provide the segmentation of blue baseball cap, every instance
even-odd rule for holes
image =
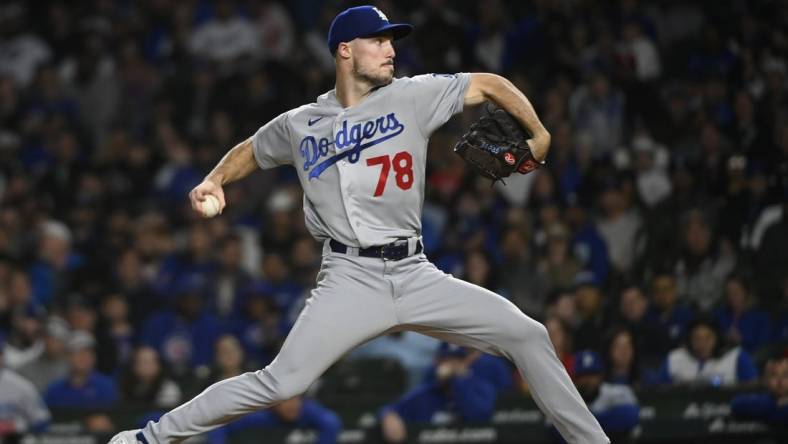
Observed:
[[[412,32],[413,26],[409,24],[394,24],[390,23],[384,13],[374,6],[365,5],[347,9],[337,15],[332,22],[328,35],[328,47],[333,56],[341,42],[349,42],[356,38],[370,37],[390,30],[395,40],[401,39]]]
[[[575,376],[580,376],[596,374],[600,374],[604,372],[604,368],[601,357],[597,352],[589,350],[579,351],[575,356],[574,367]]]

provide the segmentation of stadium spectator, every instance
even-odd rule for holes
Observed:
[[[124,296],[118,293],[110,293],[103,298],[101,305],[101,318],[98,324],[98,330],[107,332],[108,342],[114,351],[111,356],[112,362],[106,366],[113,369],[112,373],[116,373],[128,364],[131,360],[135,331],[133,325],[128,319],[129,305]]]
[[[616,272],[618,276],[627,277],[632,270],[643,251],[644,245],[644,235],[643,218],[639,209],[633,204],[634,195],[633,184],[629,178],[619,177],[606,179],[600,198],[602,212],[596,223],[596,227],[601,236],[605,240],[612,270]]]
[[[607,370],[605,373],[605,381],[616,384],[622,384],[637,388],[640,384],[642,370],[640,359],[640,350],[633,334],[627,327],[615,327],[607,334],[606,341],[605,354],[607,365]]]
[[[181,402],[182,392],[178,384],[168,377],[156,350],[146,346],[141,346],[134,351],[130,365],[120,376],[120,395],[123,402],[130,405],[148,406],[166,409],[176,406]]]
[[[244,289],[248,287],[252,279],[250,275],[242,266],[242,260],[241,239],[238,235],[230,234],[221,241],[216,276],[213,284],[215,297],[213,304],[216,307],[212,310],[219,318],[226,319],[237,316],[239,311],[240,297]]]
[[[702,312],[709,313],[720,300],[722,296],[725,277],[732,271],[736,264],[736,257],[729,244],[715,242],[714,235],[705,214],[698,210],[693,210],[684,216],[684,220],[682,233],[683,247],[682,255],[676,266],[677,281],[679,292],[683,299],[689,302]]]
[[[686,334],[686,328],[689,322],[693,319],[694,315],[690,309],[679,302],[677,284],[675,276],[671,273],[659,272],[651,279],[651,302],[645,317],[646,321],[655,323],[668,338],[668,347],[655,351],[660,354],[666,353],[671,349],[679,346]]]
[[[575,276],[582,270],[582,266],[573,256],[569,248],[569,233],[566,227],[561,223],[554,223],[546,228],[546,236],[547,240],[545,256],[537,266],[539,271],[547,282],[551,291],[562,291],[571,289],[574,283]]]
[[[754,297],[749,283],[744,276],[734,273],[727,277],[725,284],[725,305],[715,311],[715,317],[727,341],[734,345],[740,345],[743,349],[752,354],[756,353],[772,339],[771,322],[769,314],[755,306]]]
[[[587,77],[586,83],[576,88],[571,97],[569,103],[571,119],[575,124],[575,130],[580,138],[588,140],[593,158],[603,158],[611,155],[613,151],[621,145],[623,138],[625,111],[625,102],[624,95],[616,86],[611,84],[610,79],[603,73],[597,72]]]
[[[64,298],[63,307],[64,318],[68,323],[71,330],[88,333],[95,341],[94,346],[97,370],[105,374],[111,374],[115,371],[119,350],[111,337],[111,330],[100,328],[99,319],[99,314],[93,303],[80,293],[71,293]]]
[[[304,289],[292,279],[291,270],[284,253],[278,253],[274,251],[269,251],[264,254],[261,269],[263,278],[253,283],[272,298],[276,305],[277,309],[284,313],[288,313],[292,305],[297,302]]]
[[[42,338],[43,324],[46,312],[38,306],[30,305],[26,307],[14,307],[10,314],[10,329],[4,342],[4,364],[10,368],[16,369],[37,359],[44,352],[44,342]]]
[[[493,267],[494,265],[491,256],[483,250],[479,249],[474,249],[466,252],[464,257],[462,279],[485,288],[493,290],[497,289],[496,275]]]
[[[220,332],[221,328],[217,319],[204,308],[201,292],[205,287],[205,283],[200,276],[185,276],[179,282],[172,308],[161,310],[151,315],[143,326],[140,333],[140,343],[152,347],[157,350],[165,363],[176,376],[188,373],[194,368],[208,366],[213,358],[213,345]]]
[[[517,226],[508,226],[502,231],[500,243],[501,259],[507,266],[505,273],[498,273],[498,288],[501,295],[506,297],[525,313],[536,318],[542,318],[546,309],[548,293],[547,283],[542,275],[537,272],[534,260],[534,254],[529,248],[527,231]]]
[[[30,266],[29,273],[33,288],[33,297],[36,304],[47,306],[51,305],[58,296],[62,297],[64,293],[70,289],[70,280],[83,260],[79,254],[71,249],[72,234],[70,229],[62,222],[51,220],[42,223],[39,229],[40,236],[38,244],[38,259]]]
[[[571,242],[571,249],[575,258],[579,260],[586,271],[592,272],[597,283],[601,284],[606,282],[610,268],[610,262],[607,245],[589,216],[587,208],[580,202],[578,196],[574,195],[569,200],[569,205],[566,212],[566,217],[572,231]]]
[[[70,337],[67,345],[69,354],[69,374],[64,378],[53,382],[46,390],[44,398],[50,408],[106,409],[113,406],[119,400],[115,381],[95,370],[96,358],[94,350],[95,341],[91,335],[83,331],[76,331]]]
[[[576,352],[575,359],[574,380],[579,392],[607,435],[616,442],[624,441],[633,431],[640,421],[639,417],[640,409],[634,393],[627,384],[604,382],[605,369],[602,359],[598,353],[588,350]]]
[[[574,292],[574,303],[579,320],[573,332],[573,343],[576,350],[591,349],[597,350],[602,348],[602,338],[599,332],[604,330],[609,321],[607,313],[606,304],[602,291],[594,282],[593,276],[583,271],[576,278],[576,288]]]
[[[668,354],[660,369],[657,382],[663,384],[708,386],[717,387],[729,387],[755,382],[758,376],[754,362],[748,353],[739,347],[735,347],[725,351],[716,321],[705,318],[698,318],[689,325],[685,347],[675,349]]]
[[[223,70],[226,76],[238,71],[244,62],[256,60],[260,57],[260,37],[253,25],[248,19],[237,12],[235,2],[231,0],[221,0],[216,2],[212,17],[193,31],[189,42],[190,50],[197,58],[204,59],[214,63]]]
[[[244,352],[238,339],[232,335],[228,334],[224,334],[217,338],[214,345],[215,349],[213,367],[208,383],[210,384],[242,374],[246,371],[246,361]]]
[[[314,429],[317,434],[315,444],[334,444],[338,441],[339,435],[342,430],[342,423],[339,417],[332,411],[322,405],[316,400],[298,396],[278,404],[269,410],[251,413],[234,422],[214,430],[208,433],[208,440],[210,444],[225,444],[235,434],[242,434],[250,429],[269,428],[273,427],[280,428]]]
[[[39,392],[43,392],[51,383],[66,376],[69,368],[66,347],[70,337],[71,331],[67,323],[62,319],[56,316],[51,316],[46,323],[43,340],[44,347],[43,352],[33,360],[19,367],[18,371],[31,381]]]
[[[411,390],[398,400],[383,407],[380,412],[381,426],[385,442],[401,442],[407,438],[407,423],[444,424],[451,422],[488,421],[492,416],[498,395],[512,386],[512,370],[509,361],[443,342],[437,352],[435,364],[429,370],[422,384]]]
[[[25,4],[17,2],[4,5],[3,13],[0,17],[0,26],[3,30],[1,43],[4,49],[0,58],[0,76],[11,78],[19,89],[28,85],[33,79],[34,75],[39,67],[51,59],[52,55],[52,50],[45,40],[39,35],[29,30],[27,16],[27,8]]]
[[[290,325],[283,316],[273,299],[267,292],[268,287],[252,284],[245,292],[241,306],[243,310],[231,329],[240,340],[247,355],[252,360],[261,364],[269,363],[280,346]]]
[[[648,301],[642,289],[636,285],[628,285],[622,291],[619,299],[618,316],[618,323],[627,330],[633,342],[632,346],[643,353],[641,365],[649,366],[657,366],[666,352],[672,348],[666,331],[655,321],[647,317]],[[636,381],[629,381],[630,385]]]
[[[770,360],[765,367],[764,376],[764,384],[767,392],[737,395],[731,402],[731,412],[735,417],[759,420],[783,428],[788,422],[788,358]]]

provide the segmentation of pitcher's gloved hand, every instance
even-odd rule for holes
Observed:
[[[495,182],[509,176],[514,172],[526,174],[540,167],[543,163],[536,161],[527,142],[530,135],[512,115],[500,108],[488,107],[487,113],[474,123],[470,127],[455,146],[454,151],[477,170],[480,174],[491,179]]]

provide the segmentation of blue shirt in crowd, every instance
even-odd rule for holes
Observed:
[[[170,310],[165,310],[153,314],[145,324],[142,330],[140,339],[143,344],[153,347],[159,352],[165,362],[171,365],[194,367],[212,363],[214,346],[216,340],[222,332],[218,319],[206,312],[202,312],[195,320],[189,321]]]
[[[778,405],[776,400],[770,393],[759,393],[755,394],[744,394],[736,396],[732,401],[731,407],[733,415],[740,418],[752,419],[785,426],[788,422],[788,404]]]
[[[491,420],[498,394],[512,386],[511,368],[509,362],[502,358],[486,355],[482,355],[471,365],[467,374],[463,376],[457,376],[450,379],[446,388],[435,379],[435,367],[431,368],[426,381],[406,394],[399,400],[382,408],[381,415],[391,410],[396,411],[405,422],[431,423],[435,418],[437,413],[447,413],[455,416],[462,421],[480,422]]]
[[[312,399],[303,399],[300,414],[294,422],[286,422],[271,410],[265,410],[249,414],[220,428],[214,430],[208,434],[209,444],[225,444],[231,434],[251,428],[274,427],[288,427],[310,429],[316,430],[318,434],[315,444],[335,444],[342,429],[341,419],[333,412]]]
[[[734,326],[738,328],[741,338],[741,346],[751,354],[770,342],[771,338],[771,320],[769,315],[765,311],[758,309],[750,309],[745,312],[737,319],[730,308],[724,307],[715,311],[715,317],[722,331],[726,333]]]
[[[44,396],[46,404],[51,408],[104,408],[112,406],[118,400],[118,394],[116,385],[113,379],[94,371],[88,377],[83,385],[78,387],[72,385],[68,377],[63,379],[54,381],[47,389]]]

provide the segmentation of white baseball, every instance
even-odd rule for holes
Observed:
[[[206,217],[213,217],[219,214],[220,208],[220,202],[215,196],[211,195],[207,195],[204,201],[200,202],[201,213]]]

